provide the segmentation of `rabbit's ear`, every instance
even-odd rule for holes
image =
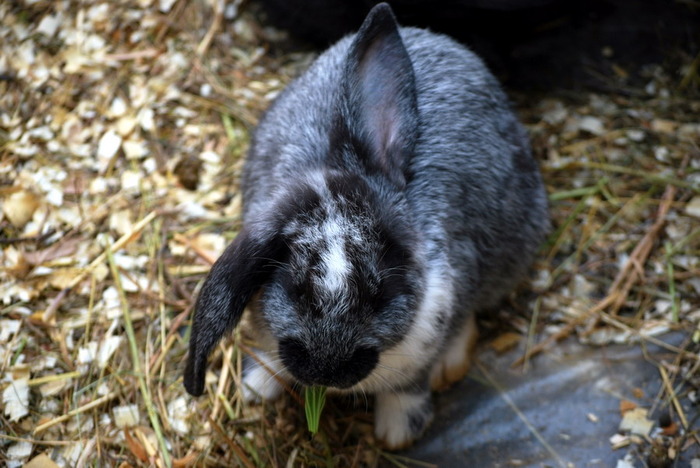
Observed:
[[[272,264],[280,259],[285,244],[276,237],[250,231],[244,228],[214,264],[198,296],[191,332],[189,353],[184,376],[184,384],[187,392],[197,397],[203,393],[206,368],[208,356],[214,347],[223,336],[237,325],[248,302],[253,295],[269,277],[273,269]]]
[[[396,21],[391,9],[386,3],[381,3],[371,10],[350,46],[346,64],[340,113],[340,118],[335,120],[335,134],[345,136],[331,145],[351,143],[365,165],[372,170],[378,170],[387,175],[395,183],[401,185],[405,184],[404,163],[407,156],[414,148],[418,126],[415,79],[412,63],[401,38]]]

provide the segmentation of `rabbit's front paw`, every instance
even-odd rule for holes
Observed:
[[[394,392],[377,394],[375,406],[375,435],[385,447],[391,450],[400,450],[408,447],[421,435],[432,420],[433,410],[429,392],[421,393],[404,393],[398,391]]]
[[[462,379],[467,373],[470,367],[478,337],[478,331],[473,314],[470,314],[458,335],[456,335],[449,341],[448,345],[432,369],[430,382],[432,390],[444,390],[454,383]]]
[[[253,362],[248,369],[244,371],[243,384],[241,389],[243,400],[247,403],[259,402],[263,400],[274,400],[280,396],[283,390],[282,384],[277,380],[281,378],[279,375],[279,370],[269,363],[269,360],[263,359],[266,363],[266,367],[257,362]],[[257,355],[262,358],[262,352]]]

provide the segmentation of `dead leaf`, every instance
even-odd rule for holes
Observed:
[[[27,262],[32,266],[36,266],[44,264],[56,259],[71,256],[75,254],[81,242],[85,241],[78,238],[69,238],[54,244],[44,249],[33,252],[25,252],[24,256]]]
[[[667,134],[673,134],[676,130],[678,126],[678,123],[673,121],[661,119],[654,119],[651,123],[651,129],[657,132]]]
[[[28,319],[32,324],[37,325],[47,325],[47,324],[44,319],[44,311],[42,310],[38,310],[34,312],[28,317]]]
[[[129,431],[125,429],[124,432],[127,445],[129,449],[134,456],[141,461],[146,462],[148,459],[148,455],[145,448],[135,439],[131,435]]]
[[[520,334],[513,332],[507,332],[500,335],[493,340],[489,343],[489,347],[490,347],[500,354],[506,352],[514,347],[518,344],[522,337]]]
[[[22,378],[13,381],[7,386],[3,392],[2,398],[4,406],[4,414],[9,417],[9,421],[14,422],[29,414],[29,395],[28,378]]]
[[[61,290],[70,286],[75,277],[79,275],[83,270],[79,268],[60,268],[49,274],[47,278],[49,283],[52,287],[56,289]]]
[[[623,415],[627,412],[637,408],[637,404],[631,401],[627,400],[621,400],[619,404],[619,406],[620,414]]]
[[[669,425],[662,428],[662,433],[667,436],[673,436],[677,435],[679,431],[679,427],[677,423],[674,421]]]
[[[184,457],[179,459],[174,459],[172,462],[174,468],[184,468],[193,465],[196,461],[199,455],[195,452],[191,452]]]
[[[3,212],[13,226],[20,228],[24,227],[27,222],[31,220],[36,210],[40,205],[40,198],[32,192],[25,190],[14,193],[3,202],[2,207]]]
[[[19,249],[16,249],[13,245],[3,251],[5,259],[5,271],[14,278],[23,279],[28,275],[32,268],[26,258],[26,253]]]
[[[23,468],[58,468],[58,466],[49,456],[44,453],[42,453],[31,460],[27,463],[23,465]]]

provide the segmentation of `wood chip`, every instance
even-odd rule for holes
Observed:
[[[621,400],[619,404],[619,410],[621,415],[623,415],[627,412],[633,410],[637,408],[637,404],[631,401],[627,400]]]
[[[24,227],[32,218],[40,203],[40,198],[32,192],[26,190],[22,190],[13,194],[2,203],[2,209],[5,215],[8,219],[15,227],[20,228]]]
[[[507,332],[500,335],[493,340],[489,343],[489,347],[495,351],[500,354],[505,352],[513,348],[518,345],[522,338],[521,334],[513,332]]]
[[[47,454],[42,453],[31,460],[22,467],[24,468],[60,468]]]
[[[4,407],[4,414],[8,417],[10,422],[14,422],[19,420],[29,414],[29,392],[28,379],[22,378],[23,379],[13,380],[4,390],[2,396]]]
[[[648,410],[641,408],[636,408],[625,412],[619,427],[620,431],[627,432],[642,436],[648,436],[655,423],[647,418]]]

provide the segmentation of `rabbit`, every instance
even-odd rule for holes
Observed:
[[[390,449],[405,448],[420,436],[432,419],[431,389],[444,387],[466,375],[477,334],[474,313],[494,308],[524,278],[549,227],[547,199],[538,166],[531,154],[528,139],[497,82],[477,56],[449,38],[420,29],[399,27],[387,3],[374,6],[357,33],[344,38],[325,52],[273,102],[256,129],[242,175],[243,210],[241,231],[212,267],[197,298],[184,381],[187,392],[195,396],[203,394],[208,356],[217,342],[240,322],[245,307],[247,325],[260,347],[260,359],[244,371],[242,391],[246,400],[273,399],[282,393],[282,382],[324,386],[342,393],[374,393],[375,435]]]

